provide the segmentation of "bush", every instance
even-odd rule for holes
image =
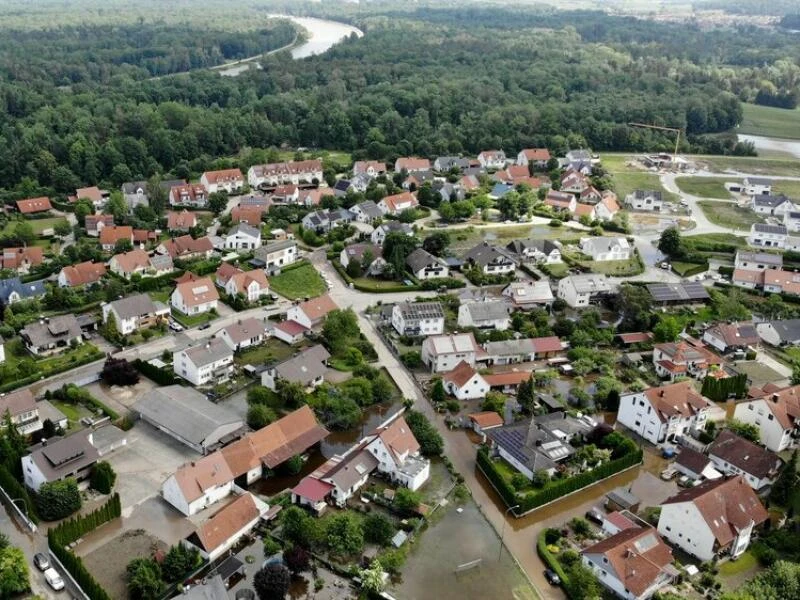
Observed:
[[[560,530],[556,528],[547,528],[544,532],[544,536],[545,542],[548,546],[555,544],[561,539],[562,535]]]
[[[180,582],[185,576],[198,567],[202,560],[197,550],[187,548],[180,543],[171,547],[166,556],[161,564],[163,579],[169,583]]]
[[[444,442],[441,436],[437,430],[423,414],[415,410],[407,410],[403,415],[411,431],[414,435],[420,445],[420,450],[423,455],[428,456],[437,456],[441,455],[444,449]]]
[[[400,356],[401,362],[407,367],[411,369],[421,367],[423,364],[420,352],[414,351],[410,351],[405,353]]]
[[[116,474],[110,464],[105,461],[100,461],[93,466],[90,483],[91,488],[103,494],[110,494],[116,480]]]
[[[133,363],[136,369],[145,376],[161,386],[173,385],[180,382],[181,380],[175,376],[173,372],[158,368],[140,359],[136,359]]]
[[[511,484],[515,490],[520,491],[528,487],[531,483],[526,476],[521,473],[515,473],[511,479]]]
[[[395,531],[393,524],[388,518],[381,514],[377,513],[371,513],[365,517],[363,524],[364,537],[367,542],[377,544],[382,546],[386,546],[390,543]]]
[[[36,497],[39,517],[47,521],[53,521],[62,519],[78,511],[82,504],[76,480],[71,477],[64,480],[45,483],[40,487]]]
[[[394,507],[400,511],[411,512],[416,510],[420,503],[422,498],[420,493],[401,486],[396,492],[393,503]]]

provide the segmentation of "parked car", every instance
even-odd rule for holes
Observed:
[[[212,325],[208,322],[205,323],[201,325],[200,325],[198,329],[203,330],[209,329],[211,326]]]
[[[596,507],[589,509],[585,514],[586,519],[599,525],[602,525],[604,518],[604,514],[602,510]]]
[[[38,570],[45,571],[50,568],[50,564],[49,559],[44,553],[35,553],[33,561]]]
[[[44,573],[45,579],[52,589],[58,591],[64,589],[65,585],[63,580],[58,572],[53,568],[48,568]]]
[[[670,467],[661,472],[660,476],[663,481],[668,481],[675,477],[677,473],[676,468]]]
[[[169,326],[169,327],[172,331],[179,332],[184,330],[183,326],[178,323],[174,321],[170,321]]]
[[[676,451],[675,448],[671,447],[663,447],[662,450],[661,454],[663,458],[668,458],[666,459],[672,458],[676,455]]]
[[[561,581],[559,576],[551,569],[545,569],[544,574],[546,579],[550,584],[555,586],[560,585]]]

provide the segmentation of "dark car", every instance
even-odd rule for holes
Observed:
[[[48,558],[45,554],[41,553],[36,553],[34,556],[33,561],[35,565],[39,570],[44,571],[50,568],[50,563]]]
[[[559,577],[553,570],[549,569],[545,569],[544,574],[546,579],[550,584],[555,586],[560,585],[561,581]]]
[[[585,513],[585,518],[590,521],[598,525],[602,525],[604,520],[604,516],[602,511],[596,507],[593,507]]]
[[[211,326],[211,324],[207,322],[199,326],[199,329],[202,330],[209,329]]]

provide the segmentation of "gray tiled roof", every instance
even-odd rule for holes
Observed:
[[[327,367],[324,363],[330,356],[327,350],[322,345],[316,345],[281,363],[276,366],[275,370],[279,378],[288,381],[306,385],[326,373]]]
[[[153,300],[147,294],[142,293],[117,300],[110,303],[116,313],[123,319],[154,314],[156,311],[156,306]]]
[[[232,351],[222,339],[214,338],[203,344],[185,349],[186,356],[191,359],[194,364],[197,368],[222,360],[227,357],[234,355]]]

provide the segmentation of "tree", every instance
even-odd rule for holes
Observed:
[[[296,574],[308,570],[310,566],[310,554],[306,550],[299,546],[293,546],[284,552],[283,553],[283,559],[286,565],[292,573]]]
[[[146,186],[149,206],[155,213],[157,215],[163,214],[168,198],[168,191],[161,184],[161,178],[156,175],[149,179]]]
[[[90,484],[91,488],[103,494],[107,494],[111,493],[117,477],[111,465],[105,461],[99,461],[92,469]]]
[[[201,560],[199,553],[196,549],[190,549],[180,544],[171,547],[161,564],[161,568],[163,579],[167,582],[172,583],[181,581],[185,575],[195,568]]]
[[[126,386],[134,385],[138,383],[140,379],[139,374],[134,365],[123,358],[114,358],[109,356],[106,361],[101,372],[101,377],[104,382],[109,385]],[[105,326],[117,325],[113,318],[113,314],[109,313],[109,319]]]
[[[81,226],[85,226],[85,217],[94,214],[94,209],[92,205],[89,201],[85,200],[79,200],[75,205],[74,209],[74,213],[78,222]]]
[[[392,383],[384,375],[380,374],[371,381],[372,385],[372,394],[374,403],[380,403],[389,401],[395,393],[395,389]]]
[[[276,393],[282,406],[293,408],[299,407],[305,403],[306,395],[302,386],[296,382],[291,382],[283,379],[279,379],[276,385]]]
[[[761,572],[738,588],[735,592],[729,592],[722,596],[722,600],[797,600],[800,596],[800,565],[786,561],[778,561],[766,570]]]
[[[72,514],[81,508],[81,498],[76,481],[71,477],[64,480],[45,483],[40,487],[36,497],[37,509],[40,517],[44,520],[49,521],[60,520]]]
[[[414,236],[410,236],[402,232],[391,232],[386,235],[383,247],[383,257],[393,267],[396,278],[401,279],[406,269],[405,261],[409,254],[418,247],[419,243],[418,239]]]
[[[133,249],[132,241],[126,238],[124,239],[120,239],[115,243],[114,248],[114,253],[117,254],[129,252]]]
[[[121,192],[115,189],[111,194],[107,203],[104,209],[105,213],[108,214],[113,215],[115,224],[119,225],[123,223],[127,215],[128,209],[127,205]]]
[[[67,221],[61,221],[54,226],[54,231],[55,235],[63,239],[70,235],[72,232],[72,228]]]
[[[127,566],[127,584],[130,598],[134,600],[155,600],[159,598],[164,588],[164,584],[161,578],[161,569],[157,562],[150,558],[134,558]]]
[[[415,511],[421,502],[422,498],[420,493],[405,487],[399,487],[396,491],[393,504],[398,510],[405,511]]]
[[[251,404],[248,408],[246,418],[247,425],[254,430],[258,430],[271,423],[276,420],[277,416],[273,410],[264,404]]]
[[[304,548],[309,549],[319,542],[322,536],[321,528],[318,521],[317,521],[301,508],[296,506],[291,506],[282,511],[282,516],[281,520],[283,537],[288,541]]]
[[[322,330],[322,337],[333,355],[341,354],[347,347],[352,346],[352,341],[360,338],[360,330],[357,317],[355,313],[351,308],[346,309],[337,309],[330,312],[325,319]]]
[[[731,288],[722,293],[716,293],[713,297],[713,303],[719,320],[728,321],[737,321],[750,319],[751,314],[744,304],[744,295],[739,289]]]
[[[570,599],[577,600],[595,600],[602,597],[602,590],[598,581],[594,574],[580,562],[576,562],[569,570],[569,581],[565,585]]]
[[[420,450],[423,455],[428,456],[440,456],[444,450],[444,440],[436,429],[421,412],[414,410],[408,410],[404,415],[405,420],[414,436],[420,445]]]
[[[423,239],[422,248],[431,254],[438,257],[444,256],[446,250],[450,243],[450,235],[446,232],[436,232]]]
[[[295,475],[299,473],[302,469],[304,462],[302,456],[298,454],[291,457],[287,460],[280,466],[283,471],[290,475]]]
[[[772,486],[769,497],[772,502],[781,506],[785,506],[788,502],[791,494],[800,481],[797,470],[798,466],[798,450],[795,448],[789,460],[783,468],[778,478]]]
[[[364,569],[359,572],[359,576],[361,580],[361,584],[363,589],[373,596],[377,596],[384,590],[385,586],[383,574],[383,569],[380,561],[376,559],[373,561],[368,569]]]
[[[679,230],[675,227],[669,227],[663,231],[659,239],[658,248],[663,254],[673,259],[681,257],[685,254],[685,250],[683,246],[681,236]]]
[[[26,557],[21,549],[7,545],[7,538],[6,545],[0,551],[0,598],[10,598],[29,590],[29,575]]]
[[[506,397],[502,393],[489,391],[486,395],[481,405],[481,411],[493,411],[502,416],[505,412]]]
[[[354,279],[360,278],[363,273],[362,265],[355,259],[351,259],[348,263],[346,269],[345,269],[348,276]]]
[[[395,532],[395,528],[390,520],[380,513],[373,512],[366,516],[363,523],[364,537],[367,542],[385,546],[389,544]]]
[[[786,310],[786,307],[779,294],[769,294],[765,302],[760,305],[760,311],[763,317],[767,319],[778,319],[782,317]]]
[[[217,216],[223,212],[227,206],[228,200],[227,192],[221,191],[209,194],[208,201],[208,208]]]
[[[279,563],[270,563],[254,575],[253,582],[253,586],[260,600],[282,600],[288,593],[291,581],[291,575],[289,569],[285,566]]]
[[[437,404],[442,402],[446,399],[446,394],[443,383],[441,378],[435,379],[435,381],[431,391],[431,400]]]
[[[739,421],[735,419],[733,419],[727,422],[727,426],[733,433],[754,443],[759,443],[760,439],[760,433],[759,429],[756,425]]]
[[[659,320],[659,321],[653,329],[653,334],[655,342],[661,343],[670,342],[675,342],[682,331],[681,323],[673,316],[669,315],[664,315]]]
[[[336,514],[327,523],[325,534],[326,544],[330,552],[335,556],[343,557],[356,556],[362,551],[364,543],[364,533],[361,524],[355,516],[349,513]]]
[[[25,245],[29,244],[36,238],[35,232],[31,223],[27,221],[22,221],[15,224],[13,231],[13,236],[17,241],[19,243]]]

